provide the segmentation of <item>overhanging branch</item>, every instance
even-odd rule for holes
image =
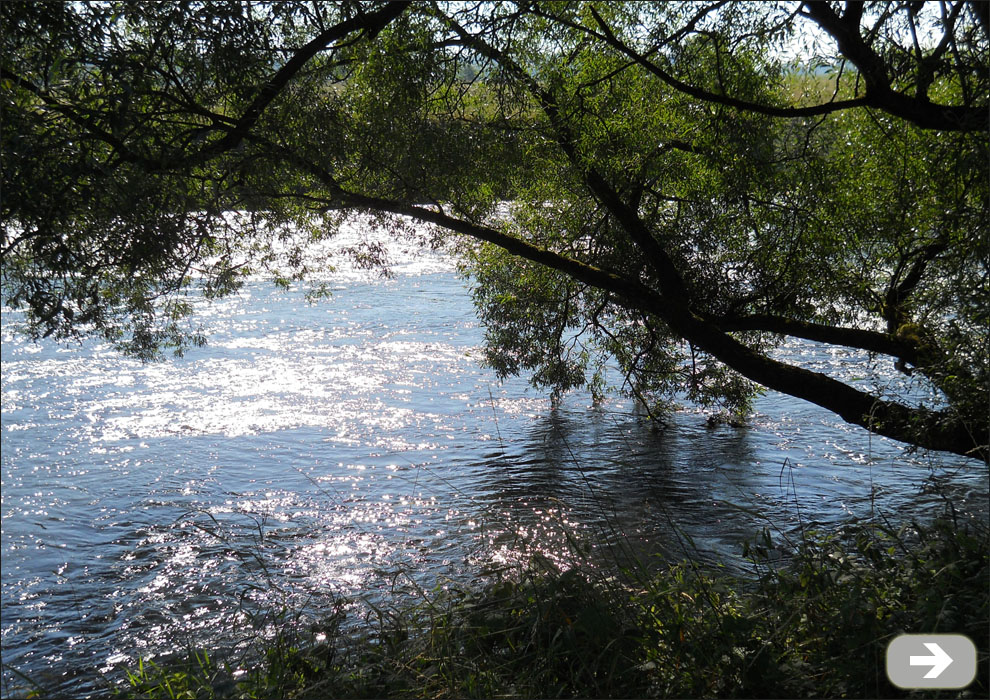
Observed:
[[[773,359],[752,349],[728,335],[725,329],[695,314],[682,299],[667,296],[639,282],[537,246],[500,231],[450,216],[440,211],[402,202],[345,191],[329,173],[314,163],[307,163],[293,154],[294,165],[303,165],[334,193],[334,204],[343,208],[366,209],[402,215],[495,245],[514,255],[565,273],[577,280],[614,294],[620,305],[656,316],[682,337],[749,379],[765,387],[806,400],[837,414],[846,421],[881,435],[930,449],[943,450],[984,460],[989,459],[987,426],[969,426],[949,411],[933,411],[884,400],[820,373]],[[841,328],[851,336],[863,339],[862,332]]]
[[[447,24],[468,44],[516,76],[538,101],[549,120],[558,143],[590,190],[647,256],[659,273],[658,290],[648,287],[637,280],[610,275],[610,286],[601,288],[615,292],[634,308],[654,314],[685,340],[696,345],[729,367],[758,384],[808,401],[834,412],[846,421],[883,435],[924,447],[949,451],[986,460],[990,457],[990,432],[986,425],[968,426],[950,413],[910,407],[860,391],[826,375],[778,361],[745,345],[729,335],[725,329],[696,313],[691,307],[691,297],[675,266],[636,212],[627,205],[597,170],[581,160],[572,135],[559,113],[553,96],[509,56],[467,31],[451,19],[446,17]],[[595,286],[602,286],[595,279],[602,271],[474,224],[458,221],[437,212],[429,212],[425,220],[499,245],[510,252],[565,272]],[[850,335],[860,342],[881,342],[876,338],[864,338],[852,331]],[[400,212],[421,219],[414,207]]]
[[[761,314],[725,318],[711,318],[712,322],[725,331],[762,331],[882,354],[897,358],[915,364],[920,361],[921,351],[915,344],[891,334],[873,331],[814,323],[777,316]]]
[[[858,21],[853,28],[841,18],[824,2],[807,2],[808,16],[837,41],[840,52],[856,65],[865,79],[867,91],[864,96],[803,107],[784,107],[762,104],[712,92],[681,81],[619,39],[597,11],[591,6],[590,11],[599,27],[597,32],[588,27],[579,26],[583,30],[626,56],[673,88],[699,100],[773,117],[796,118],[819,116],[857,107],[873,107],[914,123],[922,128],[950,131],[980,131],[990,127],[990,113],[986,106],[942,105],[892,90],[884,63],[864,42],[858,31]]]
[[[194,152],[156,158],[136,151],[115,134],[101,128],[93,116],[87,117],[6,67],[0,67],[0,75],[41,100],[46,108],[65,117],[94,137],[111,146],[123,160],[139,166],[148,172],[161,172],[195,167],[236,148],[248,135],[264,111],[301,69],[315,56],[334,42],[355,31],[362,30],[374,36],[404,12],[410,4],[409,0],[391,1],[374,12],[356,15],[325,30],[297,51],[259,90],[255,97],[238,119],[231,125],[229,119],[200,108],[197,113],[210,115],[215,124],[205,129],[222,131],[225,135]]]

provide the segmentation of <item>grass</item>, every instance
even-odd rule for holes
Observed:
[[[259,649],[251,663],[218,662],[200,650],[169,666],[140,663],[117,693],[126,698],[523,697],[987,697],[988,683],[988,532],[985,524],[962,524],[949,514],[928,525],[850,524],[833,533],[805,533],[803,540],[783,560],[768,531],[745,549],[753,568],[748,576],[731,575],[726,568],[685,562],[611,572],[590,566],[561,571],[545,560],[533,560],[527,567],[496,573],[481,587],[451,586],[418,592],[415,600],[370,607],[363,618],[346,626],[343,611],[329,620],[321,636],[309,639],[279,635]],[[884,669],[886,644],[901,633],[967,633],[980,650],[978,678],[964,691],[905,692],[889,684]]]

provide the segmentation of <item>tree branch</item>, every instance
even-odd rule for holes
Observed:
[[[490,44],[468,32],[451,18],[441,15],[442,19],[470,46],[487,57],[497,62],[521,81],[540,104],[554,131],[556,141],[571,163],[580,173],[591,191],[619,221],[635,244],[646,256],[657,273],[661,293],[682,299],[687,297],[686,287],[680,273],[670,257],[639,218],[635,211],[624,202],[620,196],[595,169],[582,162],[575,146],[572,133],[560,114],[555,98],[510,57]]]
[[[862,39],[858,32],[858,14],[854,2],[841,19],[826,2],[807,2],[807,15],[837,41],[841,53],[852,61],[863,75],[867,85],[867,93],[862,97],[833,101],[805,107],[781,107],[761,104],[708,91],[681,81],[616,37],[612,30],[593,7],[589,9],[601,31],[597,32],[582,25],[575,26],[604,42],[631,59],[674,89],[701,100],[741,110],[782,118],[798,118],[824,115],[856,107],[873,107],[914,123],[922,128],[952,131],[979,131],[990,127],[990,114],[985,106],[942,105],[893,91],[883,62]],[[853,19],[857,21],[855,27],[850,26]]]
[[[826,325],[765,314],[756,314],[736,317],[711,319],[718,327],[725,331],[762,331],[851,348],[859,349],[891,356],[915,364],[921,361],[921,350],[915,344],[891,334],[859,329]]]
[[[380,9],[367,14],[360,14],[339,23],[321,33],[296,52],[260,89],[252,102],[232,126],[225,123],[207,129],[221,129],[226,133],[221,138],[205,145],[196,152],[169,157],[153,158],[137,152],[112,133],[100,128],[94,117],[87,117],[65,105],[34,84],[4,67],[0,67],[0,75],[40,98],[47,108],[69,119],[115,149],[124,160],[138,165],[148,172],[160,172],[198,166],[237,147],[249,133],[267,107],[303,67],[317,54],[329,45],[356,30],[365,30],[374,36],[405,11],[410,4],[409,0],[391,1]]]
[[[185,165],[203,162],[216,154],[228,151],[236,146],[256,123],[265,109],[278,95],[295,75],[318,53],[326,49],[328,45],[359,29],[367,31],[373,38],[392,21],[401,15],[410,4],[409,0],[391,1],[377,11],[366,14],[361,14],[339,23],[321,33],[293,54],[292,58],[281,67],[261,89],[230,131],[219,140],[202,148],[200,152],[186,160]]]
[[[777,107],[755,103],[711,92],[688,84],[676,78],[617,38],[614,33],[597,11],[592,6],[590,10],[602,32],[596,32],[586,27],[581,28],[625,55],[675,89],[698,99],[738,109],[776,117],[795,118],[817,116],[868,104],[865,97],[831,102],[805,107]]]
[[[910,96],[892,89],[891,80],[883,60],[862,37],[859,30],[858,14],[854,13],[850,17],[857,20],[854,24],[839,17],[826,0],[805,1],[806,15],[817,24],[836,41],[840,52],[856,66],[866,85],[866,94],[862,99],[865,106],[874,107],[911,122],[922,128],[951,131],[982,131],[990,127],[990,111],[987,106],[947,105],[932,103],[924,93]]]

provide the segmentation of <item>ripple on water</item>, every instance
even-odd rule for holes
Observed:
[[[64,688],[96,663],[107,673],[139,656],[161,654],[192,641],[231,649],[266,630],[284,608],[317,615],[340,596],[385,595],[407,575],[428,589],[447,576],[474,577],[479,570],[541,557],[566,567],[579,540],[588,544],[592,558],[680,553],[689,536],[699,548],[732,552],[764,522],[750,514],[757,509],[784,531],[876,512],[931,512],[947,489],[985,508],[986,483],[963,459],[905,455],[899,446],[843,424],[813,406],[771,393],[759,400],[749,428],[707,427],[703,415],[685,410],[663,431],[644,425],[629,403],[615,397],[594,408],[585,396],[572,396],[555,408],[519,379],[500,384],[475,361],[482,336],[461,281],[450,270],[425,267],[389,281],[344,276],[332,299],[311,306],[301,289],[283,291],[252,281],[241,295],[200,307],[212,344],[165,363],[141,366],[89,341],[66,352],[50,343],[31,345],[15,332],[17,313],[3,310],[3,515],[3,663],[35,677],[50,677]],[[798,343],[779,352],[851,381],[889,381],[880,367],[860,380],[861,361]]]

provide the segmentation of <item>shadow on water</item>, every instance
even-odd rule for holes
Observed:
[[[522,532],[528,534],[528,548],[558,559],[572,537],[594,543],[602,564],[613,563],[618,554],[628,563],[642,563],[658,553],[667,558],[720,558],[739,554],[741,543],[761,527],[752,515],[732,506],[733,499],[750,499],[755,486],[765,477],[745,468],[755,462],[749,429],[724,426],[710,428],[696,415],[674,416],[666,427],[659,427],[639,416],[594,409],[557,408],[485,455],[485,478],[478,483],[489,521],[501,521],[503,541]]]
[[[502,528],[489,547],[494,552],[514,547],[524,556],[536,553],[567,566],[566,551],[578,540],[594,543],[589,556],[605,565],[646,565],[658,555],[665,561],[692,558],[743,568],[742,547],[766,527],[780,540],[796,543],[806,531],[832,528],[851,519],[922,517],[938,512],[951,500],[963,511],[985,519],[989,507],[985,485],[967,466],[927,463],[924,457],[908,458],[899,446],[879,445],[862,460],[835,458],[807,465],[799,449],[782,448],[776,435],[758,426],[709,425],[699,413],[677,412],[662,428],[633,413],[570,407],[554,409],[485,454],[476,488],[485,504],[482,517]]]

